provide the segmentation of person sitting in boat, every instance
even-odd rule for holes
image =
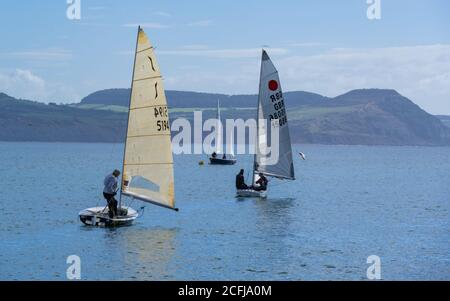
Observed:
[[[217,157],[217,153],[215,152],[214,151],[211,155],[211,157],[215,159]]]
[[[117,200],[113,197],[117,194],[118,188],[118,178],[120,174],[120,170],[115,169],[112,174],[107,175],[104,180],[104,186],[103,195],[106,200],[107,200],[109,211],[109,217],[112,218],[117,215]]]
[[[256,186],[252,186],[253,190],[258,191],[266,191],[267,189],[268,181],[266,177],[265,177],[263,173],[259,173],[259,178],[255,183],[258,185]]]
[[[244,169],[241,169],[239,173],[236,176],[236,189],[240,190],[244,189],[248,189],[248,187],[245,183],[244,174]]]
[[[222,159],[226,160],[226,154],[224,152]]]

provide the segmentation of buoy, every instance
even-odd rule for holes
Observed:
[[[204,161],[203,160],[199,161],[198,165],[199,164],[200,165],[204,165]]]

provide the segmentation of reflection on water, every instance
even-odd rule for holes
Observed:
[[[141,280],[145,280],[150,278],[154,280],[162,280],[173,277],[170,273],[170,264],[176,250],[175,245],[176,236],[178,231],[177,229],[139,229],[135,231],[131,230],[126,232],[124,236],[120,236],[123,253],[123,263],[126,268],[127,276],[133,279]]]

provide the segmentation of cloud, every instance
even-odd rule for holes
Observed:
[[[15,97],[43,102],[49,102],[53,101],[58,103],[65,102],[73,102],[80,99],[80,95],[71,87],[56,83],[49,84],[41,77],[29,70],[17,69],[8,73],[0,73],[0,91]]]
[[[4,74],[0,73],[0,91],[9,94],[16,95],[22,98],[30,98],[34,96],[43,96],[45,93],[46,84],[43,79],[35,75],[29,70],[16,69],[13,73],[9,74]]]
[[[172,50],[158,50],[156,55],[167,56],[194,56],[208,58],[230,59],[247,58],[256,58],[261,56],[261,48],[252,48],[230,49],[209,49],[207,45],[197,44],[199,45],[186,45],[182,46],[178,49]],[[283,55],[288,53],[288,50],[283,48],[264,48],[269,51],[271,55]],[[135,54],[133,50],[118,51],[117,54],[127,56]]]
[[[130,50],[125,50],[123,51],[119,51],[115,53],[119,55],[130,56],[134,56],[135,52],[136,51]]]
[[[78,23],[83,26],[100,27],[110,27],[114,25],[112,25],[107,23],[93,22],[87,22],[82,21],[82,22]],[[82,20],[84,20],[83,18]]]
[[[88,10],[97,11],[105,10],[107,8],[104,6],[90,6],[89,8],[88,6]]]
[[[423,45],[425,46],[395,47],[365,49],[345,48],[333,49],[324,53],[310,56],[291,56],[282,58],[276,61],[281,77],[284,81],[284,87],[290,90],[305,90],[319,93],[330,96],[341,94],[353,89],[366,88],[390,88],[395,89],[415,102],[428,111],[434,113],[450,112],[450,45]]]
[[[250,58],[257,57],[261,55],[261,48],[243,48],[239,49],[189,49],[167,50],[162,50],[158,51],[158,55],[163,55],[186,56],[197,56],[213,58]],[[273,55],[279,55],[288,53],[288,50],[283,48],[266,48]]]
[[[205,50],[209,48],[207,45],[199,44],[193,44],[191,45],[185,45],[180,47],[181,49],[186,50]]]
[[[289,46],[292,47],[316,47],[325,45],[326,44],[315,42],[306,42],[302,43],[290,43]]]
[[[162,11],[158,11],[153,14],[164,17],[171,17],[172,15],[166,12]]]
[[[188,26],[195,27],[208,27],[212,25],[213,24],[212,20],[200,20],[198,21],[193,22],[189,23],[188,22]]]
[[[302,90],[319,93],[328,96],[336,96],[354,89],[367,88],[385,88],[394,89],[414,102],[427,111],[433,114],[450,114],[450,45],[425,45],[421,46],[376,48],[369,49],[355,48],[339,48],[328,50],[312,55],[297,55],[293,49],[267,49],[278,69],[284,91]],[[244,93],[257,93],[257,88],[259,77],[259,64],[260,48],[251,49],[204,49],[194,50],[184,49],[159,51],[157,55],[192,56],[218,58],[242,58],[241,60],[213,61],[206,66],[202,63],[193,59],[188,61],[201,68],[179,69],[175,72],[167,72],[166,77],[166,87],[170,89],[183,89],[197,91],[220,92],[229,94]]]
[[[164,24],[158,23],[128,23],[121,26],[126,27],[131,27],[136,28],[139,26],[149,29],[163,29],[171,27],[169,26]]]
[[[12,58],[24,60],[67,60],[72,59],[73,55],[71,51],[60,48],[48,48],[50,49],[34,50],[19,51],[5,52],[0,52],[0,58]]]

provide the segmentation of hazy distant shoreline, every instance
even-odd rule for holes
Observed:
[[[292,142],[313,145],[376,145],[399,146],[450,146],[450,116],[441,115],[434,116],[424,111],[410,100],[394,90],[380,89],[359,89],[331,98],[314,93],[301,91],[284,93]],[[125,136],[127,111],[130,89],[110,89],[95,92],[84,98],[80,103],[67,105],[45,104],[27,100],[19,100],[0,92],[0,141],[100,143],[121,143]],[[203,120],[215,117],[215,108],[219,99],[222,110],[222,119],[246,119],[255,118],[255,106],[257,95],[231,95],[177,91],[166,91],[168,105],[171,110],[170,118],[172,122],[178,118],[184,118],[192,123],[193,111],[202,109]]]

